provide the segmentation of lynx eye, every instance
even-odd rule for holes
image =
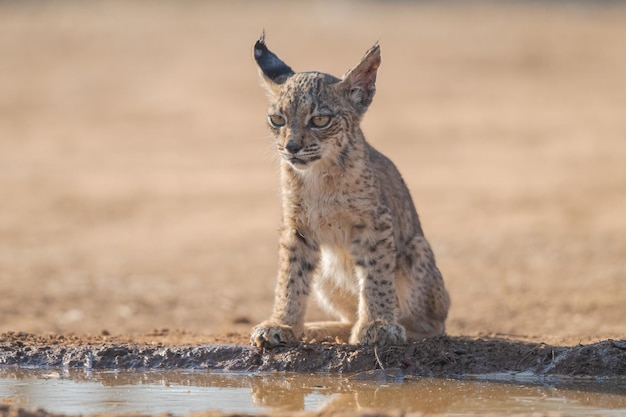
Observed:
[[[324,128],[328,126],[330,122],[331,118],[331,116],[315,116],[310,119],[310,123],[312,127],[317,128]]]
[[[274,114],[273,115],[269,115],[268,118],[270,125],[278,128],[284,126],[286,122],[284,117],[280,115]]]

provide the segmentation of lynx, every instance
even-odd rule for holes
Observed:
[[[340,341],[356,344],[383,346],[401,344],[409,340],[433,337],[444,333],[449,299],[431,249],[424,236],[417,213],[406,185],[394,164],[366,141],[359,124],[374,96],[376,76],[381,61],[379,44],[369,49],[359,63],[341,78],[319,72],[295,72],[269,49],[262,35],[254,46],[254,57],[270,99],[267,119],[280,159],[282,195],[282,223],[279,242],[279,267],[273,312],[270,319],[252,328],[251,344],[263,347],[270,347],[301,340],[316,341]],[[329,322],[304,323],[307,298],[313,292],[322,307],[338,320]]]

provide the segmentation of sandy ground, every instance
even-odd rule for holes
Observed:
[[[272,304],[280,213],[277,165],[265,121],[265,95],[259,84],[250,49],[264,27],[269,45],[296,70],[319,70],[339,75],[352,66],[377,39],[381,42],[383,59],[376,98],[363,124],[367,139],[396,162],[411,190],[453,301],[447,328],[451,336],[493,335],[567,345],[626,336],[626,39],[626,7],[570,5],[454,3],[312,2],[0,2],[0,332],[19,331],[41,334],[107,335],[118,340],[175,343],[245,343],[250,326],[268,317]],[[321,320],[322,314],[312,306],[308,317]]]

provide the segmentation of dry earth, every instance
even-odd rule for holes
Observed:
[[[339,75],[352,66],[372,43],[380,39],[383,57],[376,98],[363,124],[368,140],[396,162],[411,190],[453,300],[447,328],[450,336],[487,337],[570,346],[626,337],[626,51],[626,8],[610,2],[523,3],[333,2],[27,2],[0,2],[0,332],[27,332],[26,338],[62,338],[80,345],[93,342],[186,345],[246,342],[248,329],[270,313],[276,263],[276,233],[280,216],[276,162],[264,123],[265,101],[251,56],[251,47],[264,27],[269,45],[296,70],[321,70]],[[312,320],[324,317],[313,306],[308,314]]]

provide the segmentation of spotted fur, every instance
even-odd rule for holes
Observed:
[[[374,45],[356,66],[341,78],[318,72],[295,72],[268,49],[263,37],[255,44],[254,55],[270,97],[268,120],[281,161],[282,201],[283,216],[279,242],[279,267],[273,312],[270,319],[253,328],[251,343],[260,346],[273,346],[300,340],[341,340],[351,343],[383,346],[403,343],[408,339],[426,338],[444,334],[449,299],[431,249],[423,234],[419,219],[407,187],[394,164],[367,143],[360,127],[360,120],[374,97],[377,70],[381,62],[379,45]],[[338,322],[303,323],[307,299],[313,292],[322,307],[337,318]]]

